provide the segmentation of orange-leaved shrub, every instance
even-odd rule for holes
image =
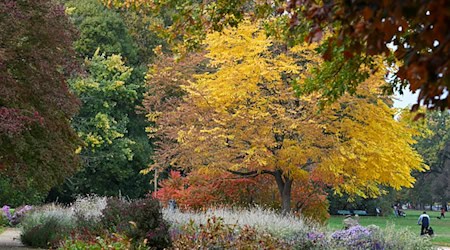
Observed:
[[[243,206],[260,205],[265,207],[277,209],[281,207],[278,190],[271,178],[263,175],[251,178],[238,178],[234,175],[229,173],[220,173],[222,174],[192,172],[183,177],[179,171],[170,171],[169,178],[160,182],[160,189],[152,195],[164,204],[168,204],[171,199],[175,200],[180,209],[194,209],[194,210],[216,206]],[[329,217],[328,210],[328,202],[326,198],[326,194],[320,185],[315,184],[305,181],[297,184],[293,186],[293,212],[308,217],[320,222],[324,221]]]

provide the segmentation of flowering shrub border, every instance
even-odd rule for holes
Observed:
[[[112,214],[115,218],[118,212],[123,218],[109,227],[102,227],[97,230],[92,225],[102,224],[104,219],[113,222],[111,218],[105,217],[107,202],[105,198],[89,197],[76,203],[69,207],[61,207],[53,204],[37,208],[24,217],[33,207],[27,206],[18,209],[11,215],[9,206],[3,206],[0,214],[12,224],[24,218],[22,224],[25,229],[28,225],[31,229],[43,227],[45,221],[40,218],[57,218],[58,222],[66,221],[57,232],[67,232],[64,237],[57,236],[52,246],[61,246],[65,249],[84,245],[83,249],[96,249],[104,244],[120,246],[131,246],[136,249],[148,249],[152,244],[168,237],[173,243],[173,247],[167,249],[190,249],[189,247],[201,246],[206,248],[223,247],[231,247],[235,249],[321,249],[325,250],[338,249],[369,249],[373,250],[402,249],[417,249],[430,250],[435,249],[427,237],[419,237],[405,229],[399,229],[392,226],[383,229],[373,226],[364,227],[358,225],[345,230],[330,232],[322,225],[301,217],[290,215],[281,215],[273,210],[258,207],[249,209],[235,208],[214,208],[198,212],[181,212],[177,210],[162,209],[163,219],[144,231],[146,233],[133,238],[140,227],[139,221],[148,221],[152,215],[147,212],[141,213],[136,211],[148,206],[148,201],[142,200],[133,202],[121,201],[122,206]],[[120,230],[125,225],[133,232],[128,235]],[[34,235],[43,235],[40,231]],[[171,223],[165,225],[164,220]]]
[[[221,208],[200,212],[186,212],[163,210],[164,218],[173,224],[169,231],[175,246],[184,249],[182,244],[192,246],[198,245],[209,247],[217,245],[222,246],[226,245],[225,239],[232,240],[245,228],[252,230],[252,237],[257,240],[260,235],[267,235],[274,239],[279,245],[287,249],[309,249],[332,250],[342,249],[401,250],[418,249],[429,250],[436,249],[426,237],[419,237],[405,229],[398,229],[393,226],[382,229],[374,225],[366,226],[356,226],[349,229],[331,232],[319,224],[306,220],[301,217],[283,216],[273,211],[258,208],[250,209],[225,209]],[[267,244],[267,249],[271,249],[271,244]]]
[[[4,205],[2,208],[2,211],[4,215],[8,219],[10,226],[15,226],[19,224],[21,220],[27,212],[33,209],[33,207],[28,205],[26,205],[15,210],[15,211],[12,215],[10,211],[11,209],[8,205]]]

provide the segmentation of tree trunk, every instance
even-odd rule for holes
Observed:
[[[274,174],[278,188],[280,195],[281,198],[282,214],[287,214],[291,212],[291,198],[292,184],[293,180],[287,177],[283,176],[283,174],[281,170],[276,170]]]
[[[291,187],[292,180],[288,180],[287,182],[289,183],[289,189],[285,183],[285,188],[282,195],[282,212],[283,214],[287,214],[291,212]],[[290,191],[287,191],[288,190]]]

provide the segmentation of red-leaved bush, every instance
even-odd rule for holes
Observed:
[[[280,200],[278,190],[271,178],[262,175],[252,178],[236,178],[236,176],[230,173],[206,173],[192,172],[183,177],[179,171],[171,171],[168,179],[163,180],[160,184],[160,189],[152,195],[164,204],[168,204],[171,199],[175,200],[180,209],[201,209],[219,205],[236,206],[262,205],[272,208],[280,208]],[[328,203],[326,199],[326,194],[320,186],[308,182],[304,183],[299,182],[293,189],[293,212],[321,221],[325,221],[328,217]]]

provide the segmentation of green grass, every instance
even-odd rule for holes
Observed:
[[[5,227],[0,226],[0,234],[1,234],[7,229]]]
[[[413,210],[405,210],[407,215],[405,218],[401,217],[395,217],[391,215],[385,217],[365,216],[359,216],[359,223],[363,226],[365,226],[373,224],[383,228],[387,225],[395,225],[396,228],[408,228],[409,231],[416,233],[419,237],[420,233],[420,227],[417,223],[418,218],[423,211]],[[434,231],[434,236],[432,240],[433,244],[441,246],[450,246],[450,218],[446,218],[440,220],[436,218],[440,215],[440,212],[434,211],[427,211],[427,214],[429,214],[431,219],[430,224]],[[332,216],[328,221],[328,228],[334,230],[338,230],[343,228],[343,224],[342,222],[345,217],[343,216]],[[448,215],[450,216],[450,212]]]

